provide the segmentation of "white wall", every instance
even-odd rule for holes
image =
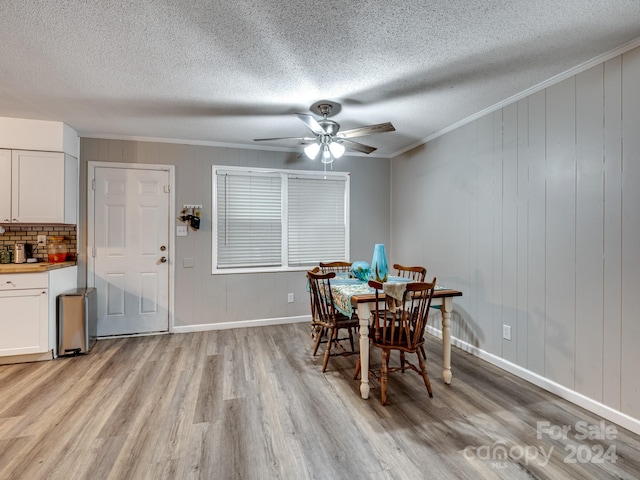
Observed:
[[[636,419],[640,417],[640,265],[640,47],[630,51],[485,116],[392,160],[392,261],[427,266],[429,278],[437,276],[438,282],[464,291],[464,296],[454,302],[453,335],[468,345],[547,383],[584,396],[590,405],[603,405]],[[502,340],[502,324],[512,326],[512,341]]]

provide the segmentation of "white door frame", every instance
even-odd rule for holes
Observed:
[[[92,187],[92,182],[95,177],[95,168],[110,168],[144,170],[154,170],[167,171],[169,175],[169,201],[168,244],[168,271],[169,303],[168,307],[169,323],[169,333],[173,333],[174,329],[175,281],[175,243],[174,238],[176,213],[175,212],[175,165],[127,163],[88,161],[87,188],[87,287],[95,287],[95,258],[93,252],[93,247],[95,243],[94,219],[95,201],[95,191]]]

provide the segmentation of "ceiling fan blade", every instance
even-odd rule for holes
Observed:
[[[395,129],[391,123],[387,122],[384,123],[366,126],[342,131],[338,133],[338,136],[342,138],[351,138],[361,136],[369,135],[377,133],[382,133],[386,132],[395,131]]]
[[[273,138],[265,138],[253,139],[253,141],[270,141],[289,140],[316,140],[314,139],[310,139],[307,137],[277,137]]]
[[[305,123],[312,131],[315,135],[322,135],[326,134],[324,129],[312,115],[300,113],[296,113],[299,119]]]
[[[345,147],[367,154],[371,153],[376,150],[376,148],[346,139],[340,139],[339,141],[345,145]]]

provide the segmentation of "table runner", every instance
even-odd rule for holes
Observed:
[[[353,310],[351,301],[352,295],[374,294],[376,290],[368,286],[368,282],[363,282],[357,279],[349,278],[336,278],[331,280],[331,287],[334,304],[339,312],[351,318]],[[411,279],[401,277],[389,276],[386,284],[401,283],[409,283]]]

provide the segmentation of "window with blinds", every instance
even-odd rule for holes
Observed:
[[[238,167],[221,167],[213,166],[213,203],[214,207],[213,258],[213,273],[230,273],[256,271],[300,270],[317,264],[321,261],[348,260],[349,228],[349,174],[342,172],[300,172],[284,170],[253,169]]]
[[[290,266],[316,265],[321,261],[328,259],[338,259],[343,260],[347,259],[346,244],[347,228],[345,210],[345,186],[346,180],[342,178],[314,178],[289,176],[288,182],[288,262]]]

